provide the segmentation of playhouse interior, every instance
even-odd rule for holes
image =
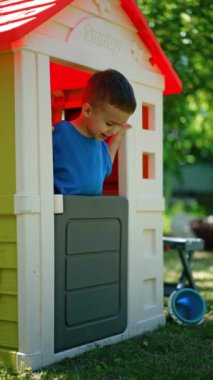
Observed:
[[[81,110],[82,100],[82,92],[87,82],[92,74],[86,71],[60,64],[62,63],[51,62],[50,65],[51,100],[52,118],[52,125],[63,119],[71,121],[75,119],[79,114]],[[106,180],[104,184],[104,195],[113,196],[119,195],[119,179],[118,170],[119,162],[118,153],[117,153],[114,161],[112,173]],[[142,179],[149,179],[154,177],[153,166],[153,160],[150,154],[144,153],[142,157]],[[153,129],[154,123],[152,119],[153,110],[149,105],[143,104],[141,112],[141,124],[143,129]]]

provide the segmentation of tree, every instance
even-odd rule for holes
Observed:
[[[212,42],[213,36],[212,21],[213,17],[213,3],[209,0],[137,0],[138,5],[143,13],[147,18],[149,25],[157,37],[164,51],[170,60],[174,68],[183,82],[183,90],[182,94],[169,96],[164,96],[164,167],[167,174],[166,178],[169,179],[169,174],[173,174],[177,173],[177,168],[182,164],[191,164],[204,161],[205,162],[213,163],[213,110],[212,105],[213,83],[212,77],[213,69],[213,46]]]

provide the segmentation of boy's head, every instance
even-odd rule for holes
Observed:
[[[129,118],[135,110],[136,106],[136,101],[132,87],[125,77],[116,70],[109,69],[107,70],[95,73],[89,80],[85,88],[83,95],[83,103],[80,118],[74,121],[75,125],[79,124],[81,127],[80,129],[82,133],[89,137],[93,137],[100,141],[105,139],[120,132],[122,128],[126,125]]]
[[[89,80],[85,88],[83,95],[83,103],[89,103],[93,108],[100,107],[105,104],[109,104],[121,110],[131,114],[135,111],[136,105],[136,101],[132,87],[124,75],[117,71],[112,69],[107,70],[98,72],[93,75]]]

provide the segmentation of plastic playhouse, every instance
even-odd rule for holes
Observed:
[[[0,360],[19,367],[21,362],[33,369],[82,353],[97,344],[104,345],[114,343],[156,328],[165,323],[163,308],[163,282],[162,215],[164,204],[162,192],[162,171],[163,95],[181,93],[181,82],[149,27],[146,20],[133,0],[34,0],[30,1],[8,0],[0,3],[0,125],[1,131],[0,150]],[[137,98],[137,109],[130,121],[133,126],[122,143],[111,178],[106,183],[104,197],[64,197],[53,195],[52,123],[63,117],[71,119],[81,106],[81,91],[92,72],[112,67],[122,72],[132,84]]]

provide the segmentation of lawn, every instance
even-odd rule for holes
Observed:
[[[205,316],[205,320],[202,325],[186,326],[180,326],[173,321],[168,314],[167,305],[168,298],[165,298],[165,310],[167,322],[166,325],[153,332],[147,333],[133,339],[108,347],[96,349],[73,359],[67,359],[58,364],[33,373],[29,370],[22,373],[18,373],[3,367],[0,368],[0,380],[19,380],[23,379],[48,380],[146,380],[213,380],[213,253],[207,252],[196,252],[192,263],[193,273],[197,285],[207,304],[207,312]],[[165,254],[165,269],[164,278],[168,281],[174,281],[178,276],[178,272],[182,269],[176,256],[167,252]]]

